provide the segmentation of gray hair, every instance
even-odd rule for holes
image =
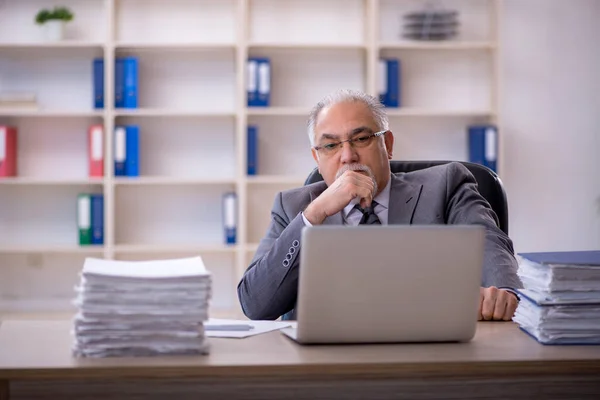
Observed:
[[[379,130],[389,130],[389,121],[384,107],[378,99],[370,95],[360,91],[348,89],[343,89],[332,93],[325,97],[314,106],[309,115],[308,126],[308,134],[311,147],[314,146],[315,136],[315,132],[314,131],[317,119],[322,109],[339,103],[348,102],[361,102],[367,106],[372,113]]]

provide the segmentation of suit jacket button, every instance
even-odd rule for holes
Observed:
[[[286,260],[291,260],[292,256],[293,255],[289,253],[287,254],[286,255]]]
[[[299,246],[299,242],[298,240],[294,240],[292,244],[293,247],[297,247]]]
[[[287,268],[289,265],[289,260],[285,259],[287,260],[283,260],[283,266]]]
[[[295,248],[293,247],[292,246],[289,250],[290,255],[291,254],[294,254],[295,252]]]

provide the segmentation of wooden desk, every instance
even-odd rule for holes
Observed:
[[[340,398],[347,399],[420,398],[535,398],[555,398],[600,399],[600,346],[542,346],[523,333],[512,323],[493,322],[479,323],[476,336],[471,343],[437,344],[301,346],[275,332],[244,339],[211,339],[212,347],[210,356],[119,359],[72,359],[70,348],[72,341],[69,321],[4,321],[0,327],[0,383],[0,399],[62,399],[171,398],[219,399]]]

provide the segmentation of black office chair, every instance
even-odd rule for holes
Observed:
[[[486,199],[497,216],[499,221],[499,228],[508,235],[508,206],[506,194],[503,184],[498,175],[489,168],[479,164],[468,162],[461,162],[474,176],[478,184],[478,189],[481,195]],[[451,161],[402,161],[392,160],[390,163],[391,173],[405,172],[409,172],[447,163]],[[305,185],[317,182],[323,179],[316,167],[309,175],[304,183]]]

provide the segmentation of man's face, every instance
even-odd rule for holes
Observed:
[[[368,167],[375,178],[378,190],[383,189],[387,183],[390,175],[389,161],[392,157],[393,141],[393,134],[389,131],[382,137],[375,137],[370,140],[368,145],[361,147],[348,143],[343,143],[341,147],[331,153],[312,149],[313,157],[317,163],[319,170],[328,186],[335,181],[338,171],[344,168],[355,167],[359,164]],[[343,102],[321,109],[315,127],[315,146],[339,142],[344,140],[362,137],[378,132],[378,126],[369,108],[361,102]]]

